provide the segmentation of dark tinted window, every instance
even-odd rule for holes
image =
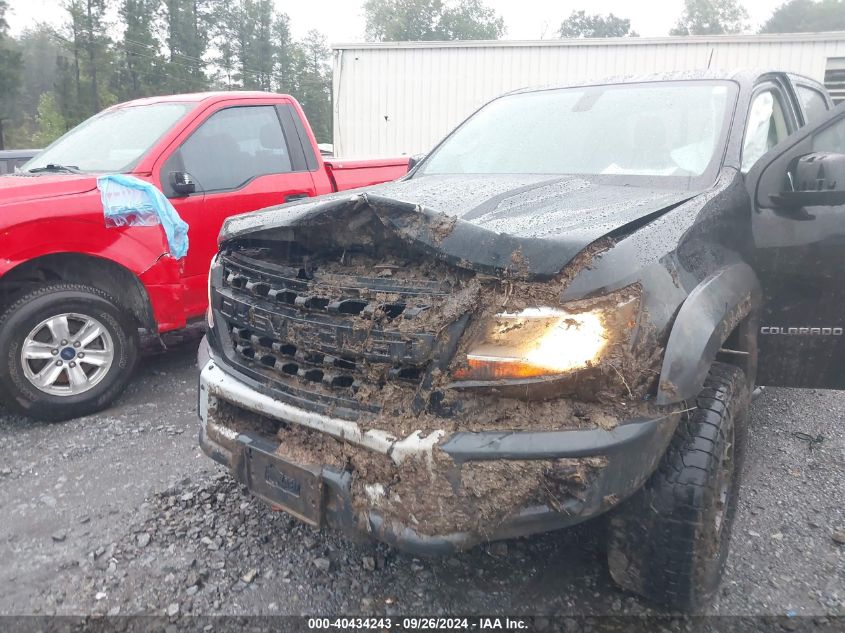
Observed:
[[[813,138],[813,151],[820,151],[845,154],[845,119],[839,119],[839,120],[820,131]]]
[[[823,95],[817,90],[804,86],[796,86],[796,90],[805,114],[805,123],[811,123],[823,117],[828,111],[827,103]]]
[[[292,172],[291,163],[282,129],[274,106],[251,106],[225,109],[212,115],[182,146],[179,153],[184,168],[195,180],[200,191],[216,191],[236,189],[258,176]]]

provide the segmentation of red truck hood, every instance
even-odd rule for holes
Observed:
[[[84,193],[96,189],[97,176],[86,174],[82,175],[70,174],[43,174],[36,176],[23,176],[11,175],[0,177],[0,205],[14,204],[39,199],[64,196]]]

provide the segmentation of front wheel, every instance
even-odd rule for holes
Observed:
[[[104,408],[122,391],[130,378],[138,357],[138,331],[131,317],[126,314],[109,295],[96,288],[80,284],[58,283],[40,287],[21,298],[6,310],[0,319],[0,389],[6,401],[18,412],[39,419],[57,421],[85,415]]]
[[[608,560],[611,576],[622,587],[677,610],[692,611],[706,605],[718,588],[726,559],[738,493],[744,418],[748,407],[749,395],[745,374],[738,367],[714,362],[693,410],[681,422],[658,468],[642,489],[611,514],[609,527]]]

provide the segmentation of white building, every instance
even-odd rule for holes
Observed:
[[[845,100],[845,32],[804,34],[516,41],[417,42],[339,44],[334,46],[334,151],[336,156],[361,157],[425,153],[454,127],[485,102],[505,92],[526,86],[561,84],[610,76],[708,68],[768,67],[800,73],[826,83],[838,100]]]

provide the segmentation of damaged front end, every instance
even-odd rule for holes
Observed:
[[[286,218],[256,228],[239,219],[228,229],[211,273],[211,306],[214,325],[208,336],[211,357],[201,360],[201,444],[264,500],[315,525],[328,524],[355,534],[365,533],[414,551],[427,552],[466,548],[478,542],[563,527],[599,514],[634,492],[656,467],[681,413],[649,405],[663,349],[641,303],[641,289],[635,284],[592,299],[563,304],[561,294],[573,277],[612,242],[598,240],[567,261],[553,242],[505,236],[401,202],[364,194],[285,210]]]

